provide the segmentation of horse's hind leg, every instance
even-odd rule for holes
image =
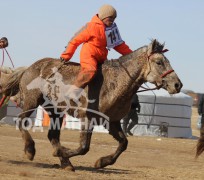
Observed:
[[[28,121],[25,119],[28,117],[32,114],[33,111],[24,111],[24,113],[23,113],[18,117],[20,118],[18,122],[17,121],[19,129],[22,135],[22,137],[25,143],[24,151],[27,156],[29,160],[33,160],[35,155],[35,144],[30,134],[26,128],[26,125],[25,125]],[[30,121],[29,122],[30,124]]]
[[[96,161],[95,166],[97,168],[102,168],[108,165],[111,165],[115,163],[117,159],[123,151],[125,151],[127,147],[128,143],[128,141],[125,135],[122,130],[121,126],[120,121],[115,121],[117,122],[110,122],[109,127],[109,134],[111,134],[119,143],[119,145],[115,153],[112,154],[104,157],[102,157]]]
[[[51,121],[50,127],[48,133],[48,138],[54,149],[53,156],[58,156],[58,152],[60,151],[64,151],[65,147],[61,146],[60,141],[60,130],[62,125],[63,117],[57,116],[52,112],[51,111],[49,112],[53,114],[49,117],[51,117]],[[70,170],[71,171],[75,171],[74,167],[73,166],[69,160],[70,159],[62,156],[59,157],[61,163],[61,167],[64,169]]]
[[[26,128],[25,123],[26,125],[26,121],[27,122],[31,123],[31,121],[28,121],[30,120],[25,118],[31,117],[30,116],[36,109],[39,103],[38,104],[39,97],[40,99],[40,94],[34,94],[37,96],[31,96],[30,93],[26,92],[28,93],[23,93],[26,98],[24,98],[23,113],[20,114],[20,120],[18,122],[19,128],[21,132],[22,136],[22,137],[25,143],[24,151],[27,156],[29,160],[33,160],[35,155],[35,144],[30,134]]]

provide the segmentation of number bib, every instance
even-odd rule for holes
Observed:
[[[117,25],[114,23],[111,27],[107,27],[105,30],[106,37],[107,43],[107,48],[114,48],[114,47],[119,45],[123,43],[124,42],[121,38]]]

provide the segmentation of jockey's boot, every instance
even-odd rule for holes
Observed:
[[[68,91],[67,96],[71,101],[71,99],[76,102],[80,97],[81,95],[81,91],[82,93],[83,89],[78,87],[74,85],[73,84],[69,90]]]
[[[84,89],[89,82],[93,79],[96,73],[96,71],[90,70],[86,70],[82,69],[79,73],[74,83],[74,84],[76,87]]]

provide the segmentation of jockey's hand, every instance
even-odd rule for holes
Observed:
[[[0,48],[6,48],[8,45],[8,39],[6,37],[2,37],[0,40]]]
[[[60,57],[61,62],[64,64],[68,64],[70,62],[68,61],[63,59],[65,58]]]

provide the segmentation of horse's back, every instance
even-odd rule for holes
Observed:
[[[22,78],[23,83],[24,85],[28,85],[31,81],[38,77],[40,77],[46,80],[56,76],[58,73],[62,75],[64,81],[69,82],[71,78],[72,79],[74,79],[76,77],[80,70],[80,64],[74,62],[70,62],[66,64],[63,63],[60,59],[50,58],[44,58],[42,59],[41,59],[32,64],[25,72]]]
[[[30,66],[32,68],[41,68],[39,67],[44,68],[42,67],[47,66],[47,68],[52,67],[58,67],[63,65],[63,63],[60,59],[52,58],[44,58],[42,59],[41,59],[37,61]],[[71,67],[80,67],[80,64],[75,62],[69,62],[65,64],[64,65],[64,66]]]

